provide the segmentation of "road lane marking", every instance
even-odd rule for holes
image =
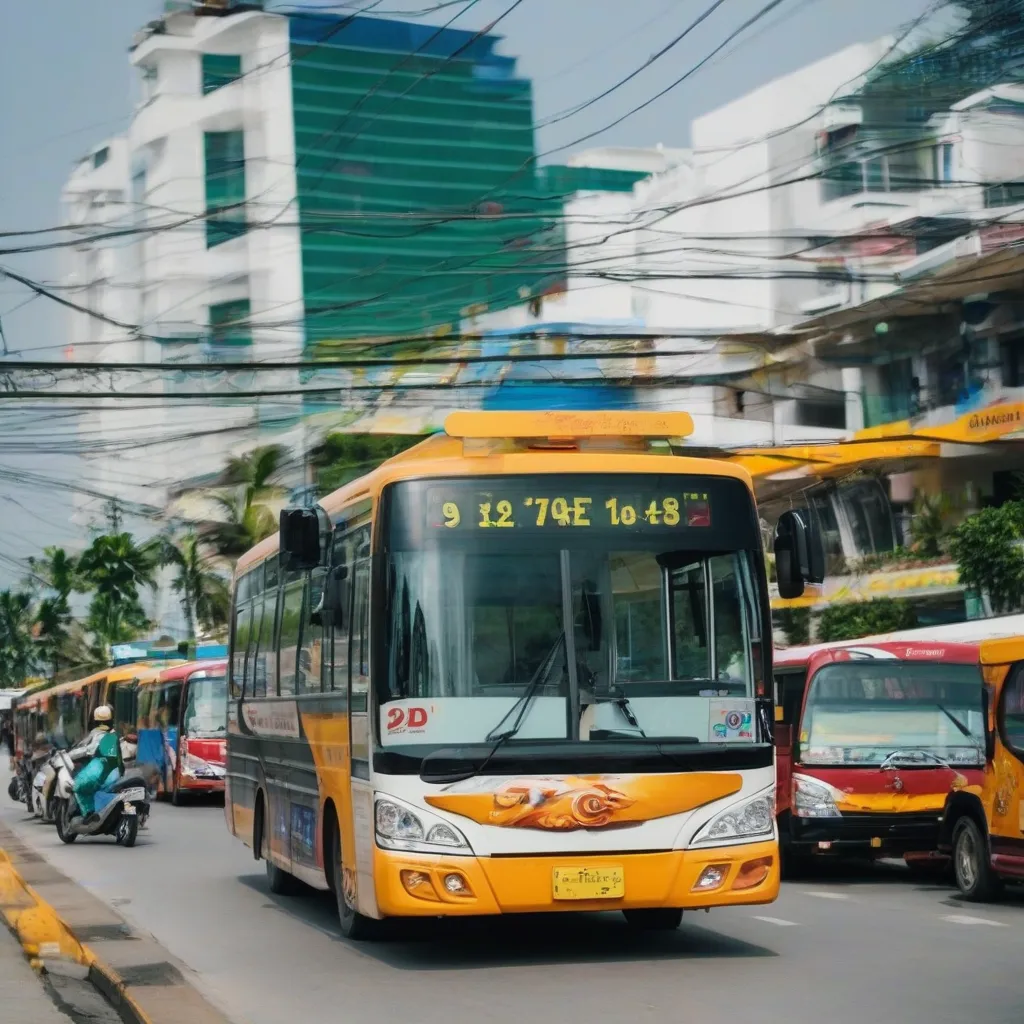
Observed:
[[[976,926],[977,925],[999,927],[1007,927],[1005,923],[983,918],[960,914],[943,916],[943,920],[951,923]]]
[[[849,898],[848,894],[824,891],[808,891],[806,895],[819,898],[835,900],[848,900]]]
[[[780,927],[797,926],[797,923],[783,919],[767,916],[754,915],[754,919]]]

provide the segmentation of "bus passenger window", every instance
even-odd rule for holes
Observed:
[[[241,697],[245,681],[246,667],[246,653],[248,648],[251,616],[251,607],[247,605],[237,608],[235,615],[232,675],[232,696],[236,699]]]
[[[302,623],[304,584],[303,576],[298,573],[289,573],[283,591],[280,630],[279,657],[279,692],[281,696],[293,696],[296,692],[297,663]]]
[[[350,660],[351,670],[351,688],[353,693],[367,693],[369,682],[369,561],[356,565],[353,598]],[[424,644],[418,655],[420,659],[418,666],[421,672],[426,671],[426,652]],[[415,649],[415,638],[412,645]]]
[[[296,682],[296,693],[319,693],[321,688],[321,647],[322,627],[310,621],[312,612],[319,604],[323,587],[323,570],[319,570],[305,577],[303,593],[302,627],[299,643]]]
[[[1002,696],[1002,720],[1001,725],[1005,743],[1017,756],[1024,756],[1024,665],[1018,665],[1004,688]]]
[[[267,696],[267,665],[269,660],[276,657],[276,651],[273,647],[272,640],[268,633],[274,617],[276,592],[267,591],[256,596],[253,606],[252,633],[256,644],[251,673],[251,682],[246,695],[260,699]]]

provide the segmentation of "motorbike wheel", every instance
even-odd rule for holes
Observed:
[[[137,815],[122,815],[117,827],[115,835],[116,842],[124,847],[129,848],[135,845],[138,833],[139,824]]]
[[[11,799],[16,802],[20,802],[21,797],[20,792],[19,780],[14,776],[9,783],[8,790],[8,794]]]
[[[57,800],[55,810],[55,825],[58,836],[63,843],[70,844],[74,842],[77,838],[77,834],[70,831],[68,826],[71,818],[70,801],[66,800]]]

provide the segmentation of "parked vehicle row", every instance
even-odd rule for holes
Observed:
[[[177,805],[185,794],[224,791],[226,701],[225,662],[218,659],[168,664],[136,663],[107,670],[79,680],[29,690],[15,705],[14,714],[17,771],[9,787],[9,795],[42,820],[55,823],[63,841],[72,842],[78,835],[113,834],[125,845],[132,845],[139,828],[144,827],[151,798],[164,794]],[[74,779],[97,758],[98,728],[87,731],[98,712],[104,718],[109,757],[116,755],[118,771],[105,778],[95,796],[97,821],[84,821],[94,815],[92,806],[75,824]],[[136,807],[134,823],[122,823],[126,813],[129,806]]]

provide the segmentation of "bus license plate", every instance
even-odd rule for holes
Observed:
[[[553,869],[553,899],[560,900],[622,899],[625,894],[625,884],[624,869],[619,866],[604,866],[600,867],[558,867]]]

